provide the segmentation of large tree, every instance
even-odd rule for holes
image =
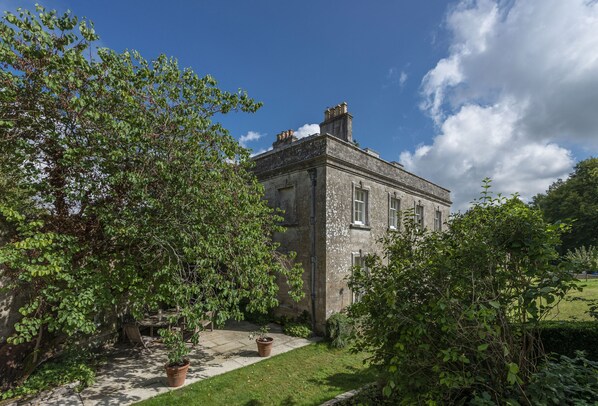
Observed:
[[[545,194],[536,195],[533,200],[533,205],[542,210],[546,219],[550,222],[566,222],[571,224],[570,232],[563,235],[561,251],[564,253],[569,250],[573,250],[582,246],[598,245],[598,195],[598,158],[589,158],[576,164],[573,174],[564,181],[560,179],[551,185]]]
[[[38,7],[36,13],[21,10],[16,14],[6,13],[0,24],[0,186],[0,222],[5,223],[5,242],[0,248],[0,277],[11,282],[10,288],[26,294],[26,305],[20,309],[22,316],[0,354],[31,353],[24,365],[26,373],[70,339],[95,332],[100,325],[126,313],[139,317],[143,312],[163,306],[178,306],[191,324],[209,311],[216,311],[220,320],[242,317],[243,304],[251,311],[264,310],[276,305],[277,277],[285,276],[293,296],[301,295],[301,267],[288,265],[288,257],[278,254],[270,236],[278,230],[276,215],[264,204],[262,187],[248,169],[251,164],[248,154],[213,117],[233,111],[253,112],[261,106],[243,92],[231,93],[220,90],[211,76],[200,77],[189,69],[180,69],[176,60],[161,56],[149,63],[136,52],[121,53],[93,47],[98,38],[89,22]],[[12,371],[1,371],[5,380],[21,366],[18,362]],[[3,369],[8,366],[4,357],[0,362]]]

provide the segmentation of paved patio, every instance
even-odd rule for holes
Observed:
[[[108,361],[98,372],[95,384],[78,394],[67,388],[36,400],[29,404],[77,406],[106,405],[126,405],[155,396],[173,389],[166,386],[166,379],[164,365],[167,360],[165,347],[160,343],[154,342],[149,345],[150,351],[123,346],[116,346],[114,350],[107,355]],[[231,322],[223,328],[202,332],[199,345],[194,348],[189,356],[191,363],[185,385],[267,359],[258,357],[256,343],[248,338],[249,333],[258,329],[256,325],[246,322]],[[275,339],[271,356],[310,344],[318,339],[308,340],[284,335],[279,326],[271,324],[270,336]]]

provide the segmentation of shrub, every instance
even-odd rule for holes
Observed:
[[[311,325],[312,321],[312,319],[311,315],[307,310],[303,310],[301,314],[296,318],[296,322],[302,324]]]
[[[566,404],[585,405],[595,405],[598,398],[598,362],[591,361],[583,357],[583,352],[578,351],[573,359],[563,355],[557,360],[550,360],[536,373],[531,377],[530,382],[525,391],[526,397],[530,404],[537,405],[562,405]]]
[[[273,317],[269,314],[268,313],[254,312],[249,312],[245,314],[245,318],[247,321],[257,325],[264,325],[269,323],[273,321]]]
[[[287,315],[280,315],[282,316],[278,316],[275,320],[276,323],[284,327],[286,325],[293,322],[293,318]]]
[[[184,332],[168,328],[169,329],[161,329],[159,332],[163,342],[167,349],[168,365],[170,367],[181,366],[185,365],[188,361],[186,358],[190,352],[190,348],[186,344],[182,333]]]
[[[594,322],[588,322],[553,321],[541,323],[540,337],[546,353],[555,353],[568,356],[573,357],[577,351],[583,351],[587,354],[586,357],[591,360],[598,361],[598,348],[594,345],[598,340],[598,323]]]
[[[80,381],[76,389],[81,390],[94,382],[95,378],[95,372],[90,363],[93,363],[91,356],[86,351],[75,353],[68,353],[61,358],[53,361],[46,362],[30,376],[22,385],[8,390],[0,394],[0,399],[20,398],[26,396],[31,396],[43,391],[73,382]]]
[[[306,324],[296,323],[286,323],[283,328],[283,332],[288,335],[295,337],[307,338],[311,337],[312,333],[311,327]]]
[[[407,213],[402,230],[387,235],[383,240],[384,258],[373,256],[366,258],[367,267],[354,269],[349,285],[353,291],[362,292],[361,300],[349,307],[349,316],[360,320],[356,348],[373,352],[373,361],[383,366],[389,376],[384,391],[386,395],[399,394],[403,402],[410,404],[452,404],[465,401],[486,391],[490,401],[501,405],[510,397],[517,398],[543,358],[537,338],[538,324],[575,283],[571,275],[556,265],[558,257],[555,247],[563,227],[546,223],[540,212],[527,206],[517,198],[492,198],[486,183],[481,199],[473,203],[471,210],[452,216],[445,232],[428,232],[415,226],[412,213]]]
[[[352,333],[352,326],[348,316],[343,313],[336,313],[331,315],[326,322],[326,337],[329,342],[329,345],[334,348],[343,348],[349,343]]]

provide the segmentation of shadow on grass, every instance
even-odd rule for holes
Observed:
[[[288,397],[283,400],[279,403],[279,406],[295,406],[299,403],[294,399],[292,395],[289,395]],[[266,406],[264,405],[266,404],[261,401],[256,399],[253,399],[243,404],[243,406]]]
[[[377,381],[380,375],[378,370],[375,367],[371,366],[365,369],[361,369],[354,367],[349,367],[349,372],[336,373],[323,379],[312,379],[309,381],[319,385],[326,385],[330,387],[344,392],[355,389],[367,384]]]

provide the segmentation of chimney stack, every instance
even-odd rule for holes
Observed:
[[[346,102],[344,102],[334,107],[327,108],[324,113],[324,120],[320,125],[320,133],[323,134],[327,133],[348,142],[352,142],[352,116],[348,112],[348,107]]]
[[[280,148],[280,147],[291,144],[293,142],[297,141],[297,137],[293,135],[295,131],[288,129],[290,130],[282,131],[281,133],[277,134],[277,139],[272,145],[274,150],[275,149]]]

